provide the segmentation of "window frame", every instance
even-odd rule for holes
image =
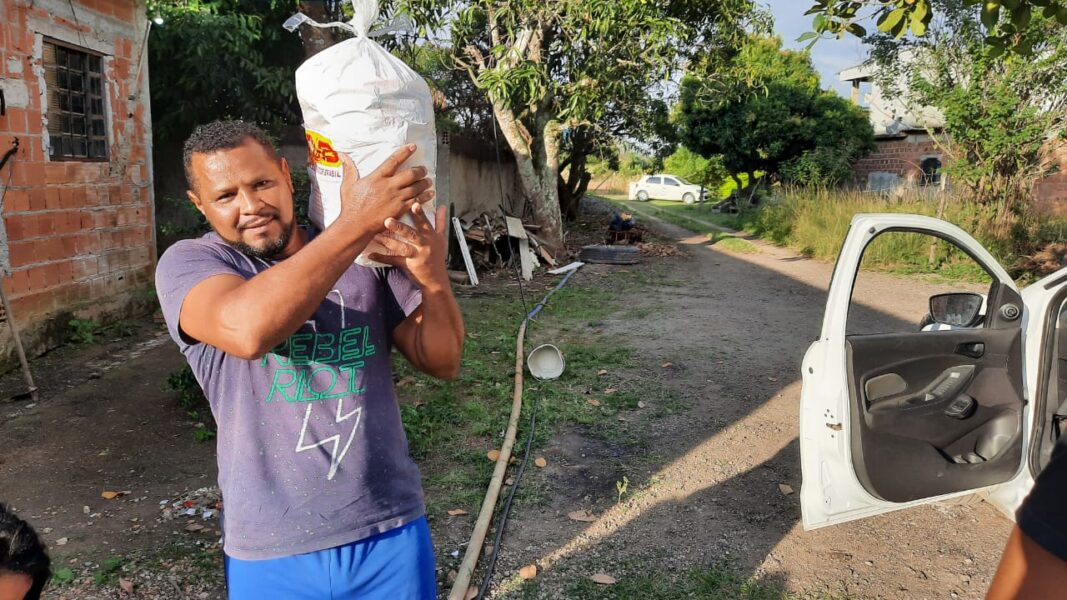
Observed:
[[[47,129],[49,140],[46,158],[51,162],[81,162],[104,163],[110,162],[110,123],[107,96],[107,81],[105,76],[104,61],[108,55],[49,36],[42,36],[42,49],[41,62],[43,67],[47,97],[44,114],[48,119]],[[80,53],[86,56],[87,61],[94,57],[100,61],[99,72],[93,71],[87,63],[81,71],[84,78],[82,91],[73,93],[69,87],[60,87],[57,74],[53,83],[48,83],[48,70],[62,68],[69,71],[69,67],[60,66],[55,56],[52,63],[46,62],[44,46],[51,44],[57,50]],[[59,131],[59,124],[52,122],[52,95],[60,90],[72,94],[81,94],[84,104],[85,133],[81,135]],[[68,155],[57,153],[53,154],[60,139],[67,137],[73,141],[76,137],[85,139],[87,156]],[[103,143],[103,156],[88,156],[90,147],[95,140]],[[91,133],[94,118],[102,121],[104,130],[102,135]],[[100,89],[99,93],[92,93],[90,80],[94,76],[99,77]],[[100,100],[100,113],[92,112],[91,103],[95,98]],[[58,111],[76,115],[71,109],[64,111],[60,107]],[[57,131],[53,132],[53,126]]]
[[[929,155],[921,158],[919,162],[920,178],[920,185],[924,187],[941,185],[943,175],[942,171],[944,164],[942,157],[937,155]],[[924,166],[931,161],[937,161],[937,166],[933,173],[928,174]]]

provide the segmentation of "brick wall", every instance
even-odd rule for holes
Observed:
[[[941,156],[942,154],[933,140],[927,134],[910,134],[905,138],[897,138],[877,139],[874,152],[857,162],[854,168],[855,182],[862,187],[866,185],[870,174],[879,172],[892,173],[900,177],[903,182],[913,184],[918,181],[921,173],[920,164],[924,158],[931,156]]]
[[[854,182],[861,187],[866,187],[870,174],[880,172],[897,174],[905,184],[913,184],[918,181],[921,170],[918,165],[928,156],[941,156],[942,152],[928,135],[911,133],[905,139],[885,138],[876,140],[876,151],[854,164]],[[1058,215],[1067,214],[1067,147],[1062,147],[1058,155],[1059,171],[1036,184],[1033,195],[1036,209],[1041,213]]]
[[[5,95],[7,113],[0,117],[0,153],[6,151],[16,136],[21,148],[0,175],[0,183],[11,179],[2,205],[12,273],[2,281],[31,352],[40,353],[60,340],[70,318],[106,318],[124,312],[139,301],[145,304],[155,258],[154,249],[151,144],[144,0],[0,0],[0,83]],[[44,70],[43,45],[55,41],[102,56],[108,158],[102,161],[50,160],[46,122],[49,93]],[[0,363],[10,359],[11,348],[5,319],[0,332]]]
[[[1067,146],[1061,146],[1057,159],[1059,171],[1040,182],[1035,188],[1036,205],[1038,210],[1047,214],[1060,215],[1067,214]]]

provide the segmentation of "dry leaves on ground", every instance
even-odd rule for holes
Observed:
[[[548,464],[546,459],[543,457],[537,457],[534,462],[535,465],[540,468],[545,468]]]
[[[603,573],[599,573],[592,576],[591,579],[594,582],[601,585],[612,585],[616,583],[616,579],[608,574]]]
[[[488,459],[492,461],[497,461],[500,457],[500,451],[496,449],[488,451],[487,455]]]
[[[601,402],[600,401],[596,399],[590,398],[591,399],[587,399],[587,403],[593,406],[600,406]]]
[[[537,568],[535,564],[531,564],[523,567],[519,570],[520,577],[524,580],[530,580],[537,576]]]
[[[453,509],[448,511],[449,516],[461,516],[469,514],[467,510],[461,509]]]
[[[660,257],[683,256],[686,255],[675,246],[671,244],[643,243],[636,244],[643,255]]]

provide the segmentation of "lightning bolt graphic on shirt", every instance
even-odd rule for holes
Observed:
[[[330,468],[327,474],[327,480],[333,480],[340,465],[350,448],[361,421],[362,411],[361,405],[345,413],[345,396],[337,399],[336,411],[334,417],[334,423],[339,424],[352,420],[351,429],[348,433],[347,440],[342,448],[341,439],[344,427],[339,425],[342,432],[325,438],[314,443],[306,443],[306,439],[311,415],[315,407],[325,403],[315,402],[307,405],[300,434],[294,451],[298,453],[320,447],[329,449],[331,458]],[[345,329],[345,319],[344,300],[339,290],[332,290],[329,294],[336,294],[341,308],[341,329]],[[314,320],[308,322],[317,333],[317,325]]]

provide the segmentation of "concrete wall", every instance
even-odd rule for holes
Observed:
[[[154,261],[152,171],[145,0],[0,0],[0,82],[6,98],[7,113],[0,117],[0,154],[18,137],[21,149],[0,175],[0,183],[11,179],[2,206],[12,273],[2,280],[30,351],[38,354],[62,340],[70,317],[94,318],[123,312],[138,301],[147,303]],[[50,160],[46,110],[49,96],[43,62],[43,41],[52,40],[102,55],[108,154],[106,161]],[[0,364],[11,355],[10,338],[6,316],[0,326]]]
[[[501,153],[499,166],[491,146],[445,134],[438,134],[437,193],[436,204],[452,203],[454,215],[468,222],[484,213],[499,217],[498,205],[503,204],[509,214],[521,215],[524,203],[513,159],[505,152]],[[292,170],[305,170],[307,165],[307,146],[289,143],[279,146],[279,153],[287,159]],[[297,197],[294,202],[307,202],[306,198]]]
[[[441,135],[438,143],[439,157],[447,157],[447,174],[448,200],[453,206],[453,214],[465,221],[470,221],[485,213],[499,218],[501,204],[509,214],[522,216],[525,203],[514,162],[510,155],[502,153],[498,164],[495,154],[491,154],[483,148],[473,152],[466,142]],[[444,184],[443,173],[439,177],[439,183]],[[437,170],[442,171],[440,163]]]

